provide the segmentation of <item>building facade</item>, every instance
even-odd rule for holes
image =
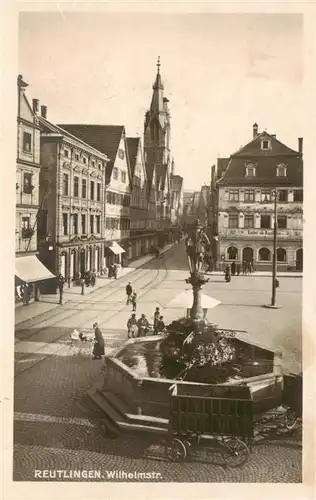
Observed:
[[[153,175],[155,171],[155,187],[157,199],[157,224],[158,244],[161,245],[171,241],[171,189],[170,185],[171,165],[170,132],[171,132],[170,115],[168,104],[169,100],[164,95],[164,86],[162,82],[160,71],[160,63],[158,58],[156,81],[153,86],[153,91],[150,109],[146,112],[144,126],[144,155],[148,182],[150,189],[153,182]]]
[[[303,162],[302,139],[298,139],[298,150],[296,151],[282,144],[275,136],[265,132],[259,133],[257,124],[253,125],[253,139],[245,146],[230,157],[227,167],[222,176],[217,182],[218,209],[217,220],[217,228],[219,241],[218,248],[217,260],[224,265],[233,261],[244,262],[251,262],[256,270],[271,270],[272,266],[273,247],[274,209],[274,197],[277,192],[277,265],[279,270],[296,270],[301,271],[303,266]]]
[[[42,168],[40,176],[40,194],[42,201],[38,230],[40,257],[42,262],[55,274],[61,273],[67,281],[69,286],[87,271],[95,270],[101,273],[104,257],[104,211],[105,177],[106,166],[109,160],[107,156],[79,139],[60,127],[49,122],[46,115],[39,117],[41,129],[41,158]]]
[[[150,252],[151,247],[156,246],[157,242],[156,228],[155,224],[152,225],[148,223],[149,196],[146,171],[143,156],[142,146],[140,137],[134,138],[127,138],[127,143],[132,182],[132,186],[130,212],[130,236],[129,247],[131,254],[131,260],[134,260]],[[156,213],[154,212],[154,221],[156,218]],[[156,204],[154,204],[155,211]]]
[[[174,160],[172,160],[171,175],[171,196],[170,209],[171,225],[176,234],[180,229],[183,212],[183,177],[174,173]]]
[[[61,125],[65,130],[104,154],[109,158],[105,172],[105,186],[104,227],[105,247],[103,263],[103,268],[115,263],[124,264],[131,259],[131,247],[129,246],[130,236],[130,201],[132,184],[125,129],[124,126],[98,125]]]
[[[41,202],[39,183],[41,169],[40,152],[40,128],[37,115],[39,108],[39,103],[37,99],[33,99],[31,107],[24,90],[29,86],[19,74],[17,81],[18,100],[17,121],[17,152],[16,175],[16,225],[15,229],[16,285],[17,299],[22,298],[18,290],[27,283],[28,293],[27,303],[30,299],[39,297],[39,291],[41,282],[54,276],[38,261],[37,232],[38,214]]]

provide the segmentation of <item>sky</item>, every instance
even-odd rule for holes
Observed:
[[[266,130],[290,147],[297,150],[297,139],[302,136],[303,122],[303,24],[301,15],[289,14],[244,14],[80,13],[20,13],[19,24],[19,72],[28,84],[27,95],[30,99],[37,98],[48,107],[48,119],[54,123],[124,124],[128,136],[143,136],[144,115],[149,107],[155,78],[157,57],[160,56],[162,78],[171,113],[171,147],[175,162],[175,172],[184,177],[184,189],[193,190],[210,181],[210,170],[218,156],[228,156],[252,139],[252,126],[255,121],[259,124],[259,131]]]

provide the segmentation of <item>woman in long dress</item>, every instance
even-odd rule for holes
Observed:
[[[104,339],[101,331],[99,327],[98,328],[98,323],[95,322],[93,326],[94,328],[95,336],[94,343],[93,356],[93,360],[97,359],[101,359],[101,356],[105,354],[105,350]]]

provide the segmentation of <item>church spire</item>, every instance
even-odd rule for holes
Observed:
[[[158,112],[164,111],[163,110],[163,94],[164,88],[161,77],[160,68],[161,65],[160,60],[160,56],[158,56],[157,63],[157,72],[155,82],[153,86],[153,94],[151,104],[151,111]]]

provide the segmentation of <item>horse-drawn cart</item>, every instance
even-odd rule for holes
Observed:
[[[193,451],[202,448],[206,457],[210,452],[213,456],[215,447],[220,453],[226,466],[235,467],[243,465],[248,459],[251,447],[258,433],[268,432],[273,427],[278,430],[292,431],[296,425],[298,418],[297,414],[293,416],[293,409],[287,406],[281,406],[281,398],[279,401],[280,405],[276,407],[271,404],[270,410],[257,413],[250,386],[226,386],[222,385],[212,386],[193,385],[184,387],[179,384],[175,384],[171,388],[170,403],[169,431],[165,446],[165,451],[168,458],[172,460],[185,460],[188,456],[193,455]]]

